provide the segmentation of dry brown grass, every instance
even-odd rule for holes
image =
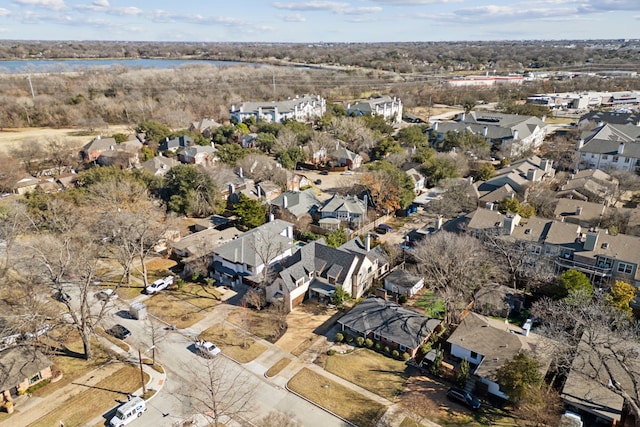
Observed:
[[[116,406],[119,401],[126,400],[126,395],[133,392],[140,387],[140,377],[136,368],[132,366],[123,366],[123,368],[78,395],[74,396],[63,402],[54,410],[31,425],[35,427],[47,427],[58,425],[59,421],[64,421],[65,427],[85,426],[90,420]],[[147,376],[144,381],[149,381]]]
[[[227,320],[243,329],[247,330],[252,334],[256,336],[269,341],[273,341],[273,329],[272,314],[267,310],[263,310],[257,311],[249,308],[239,307],[233,311],[228,315]]]
[[[187,302],[204,310],[209,311],[219,304],[222,297],[222,295],[214,286],[198,283],[186,282],[180,289],[170,289],[169,293],[183,301]]]
[[[117,288],[116,292],[119,298],[125,300],[130,300],[135,298],[143,292],[144,288],[143,284],[132,284],[130,285],[123,285]]]
[[[266,346],[248,337],[241,336],[235,328],[231,327],[223,328],[219,323],[202,332],[199,338],[203,340],[207,340],[216,344],[224,354],[240,363],[246,363],[251,361],[267,350]]]
[[[382,355],[368,349],[363,348],[348,354],[343,355],[337,354],[327,357],[326,362],[325,369],[330,372],[343,378],[367,390],[386,398],[390,400],[395,400],[399,394],[403,391],[407,377],[404,372],[406,367],[405,363]]]
[[[358,393],[306,368],[304,368],[289,381],[288,385],[290,389],[358,426],[363,427],[375,426],[377,422],[386,410],[385,406],[369,399]]]
[[[284,368],[290,364],[291,360],[291,359],[286,358],[282,358],[267,370],[266,375],[268,377],[272,377],[276,375],[281,372]]]
[[[204,312],[201,308],[185,302],[165,293],[160,293],[145,300],[145,303],[149,312],[170,324],[175,324],[179,329],[187,328],[204,318]]]

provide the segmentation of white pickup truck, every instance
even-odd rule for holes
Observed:
[[[153,283],[145,288],[145,292],[150,295],[154,294],[160,291],[165,289],[173,284],[174,278],[173,276],[167,276],[167,277],[154,281]]]

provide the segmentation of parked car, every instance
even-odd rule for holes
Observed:
[[[325,170],[322,170],[318,173],[321,175],[329,175],[329,171]]]
[[[393,229],[392,227],[386,224],[383,223],[376,226],[375,231],[380,234],[385,234],[388,232],[392,231]]]
[[[173,284],[174,278],[173,276],[167,276],[167,277],[154,281],[153,283],[145,288],[145,292],[150,295],[154,294],[158,292],[167,288]]]
[[[106,331],[108,333],[116,338],[123,340],[131,336],[131,333],[127,328],[120,324],[116,324]]]
[[[354,172],[349,170],[342,172],[341,175],[354,175]]]
[[[196,353],[204,357],[209,358],[218,355],[221,351],[216,345],[209,341],[198,341],[195,345]]]
[[[55,299],[60,302],[67,303],[68,303],[71,301],[71,297],[69,294],[62,290],[58,290],[55,295]]]
[[[318,185],[322,184],[322,180],[321,179],[317,179],[313,182],[317,185]]]
[[[118,298],[118,296],[113,289],[103,289],[95,294],[95,296],[98,300],[102,301],[113,300]]]
[[[447,392],[447,397],[451,400],[453,400],[463,404],[464,405],[473,410],[478,410],[481,405],[478,399],[473,396],[468,392],[462,389],[457,387],[452,387]]]

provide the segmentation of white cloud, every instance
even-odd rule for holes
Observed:
[[[111,5],[110,4],[108,0],[96,0],[91,3],[95,6],[106,8],[107,8]]]
[[[306,18],[300,14],[295,13],[297,14],[288,15],[282,16],[282,20],[286,22],[306,22]]]
[[[143,14],[143,10],[139,8],[132,6],[128,7],[123,7],[113,8],[108,10],[108,13],[115,15],[124,16],[137,16]]]
[[[335,14],[354,15],[362,15],[374,13],[382,11],[382,8],[378,6],[364,7],[353,7],[348,3],[343,2],[321,1],[307,1],[309,2],[295,3],[290,2],[286,3],[282,2],[274,2],[273,6],[278,9],[297,11],[315,12],[320,11],[330,12]]]
[[[0,8],[0,17],[5,16],[11,15],[11,13],[8,9],[2,8]]]
[[[41,7],[48,9],[55,10],[61,10],[66,9],[66,4],[65,6],[64,0],[14,0],[14,3],[22,5],[36,6]]]
[[[371,1],[392,6],[416,6],[436,4],[457,3],[463,2],[463,0],[371,0]]]

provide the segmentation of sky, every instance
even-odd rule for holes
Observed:
[[[0,0],[0,40],[89,40],[156,41],[247,42],[290,42],[303,43],[336,42],[387,42],[483,40],[525,40],[594,39],[640,39],[640,0],[337,0],[333,1],[313,0],[271,1],[267,0]]]

